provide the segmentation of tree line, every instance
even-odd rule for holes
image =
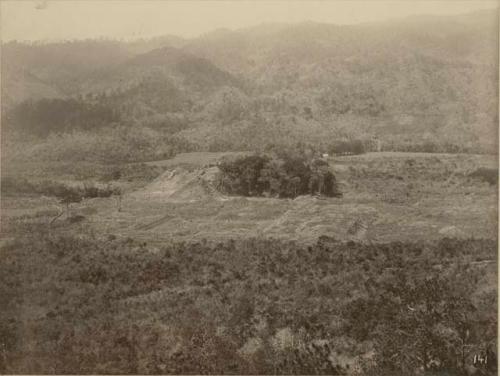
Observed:
[[[85,102],[77,99],[43,99],[36,101],[26,101],[16,106],[11,110],[6,113],[4,119],[6,128],[15,130],[38,136],[45,137],[52,133],[56,133],[67,132],[75,130],[90,130],[105,127],[118,122],[120,120],[120,116],[117,111],[110,107],[102,104]]]

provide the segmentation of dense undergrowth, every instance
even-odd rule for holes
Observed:
[[[488,240],[462,240],[446,239],[430,243],[396,243],[380,244],[342,243],[323,236],[312,246],[270,239],[252,239],[221,242],[174,243],[157,246],[129,239],[121,240],[111,235],[102,240],[91,236],[67,236],[34,232],[30,235],[4,245],[0,265],[0,340],[2,346],[1,373],[79,373],[206,374],[210,373],[297,374],[416,374],[425,371],[460,375],[469,367],[473,353],[496,348],[496,281],[496,242]]]

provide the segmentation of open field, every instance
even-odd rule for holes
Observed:
[[[412,239],[433,239],[445,237],[495,238],[497,231],[497,186],[468,176],[479,168],[496,168],[496,156],[411,153],[370,153],[365,155],[330,158],[330,163],[340,182],[344,196],[340,198],[325,198],[302,196],[291,199],[228,197],[215,192],[206,179],[214,170],[203,166],[212,165],[221,157],[231,153],[195,153],[181,155],[169,161],[149,162],[146,166],[153,171],[149,176],[133,179],[122,178],[113,183],[124,188],[120,212],[115,197],[90,199],[73,206],[73,212],[84,216],[86,220],[69,226],[78,231],[84,228],[117,236],[137,238],[150,242],[170,240],[213,239],[260,236],[283,238],[307,242],[314,241],[321,235],[331,236],[340,240],[385,241]],[[2,199],[2,214],[4,225],[31,220],[49,222],[43,213],[52,214],[58,207],[56,200],[45,197],[19,197],[4,195]],[[20,173],[27,175],[30,169],[18,167]],[[137,170],[145,170],[138,164]]]

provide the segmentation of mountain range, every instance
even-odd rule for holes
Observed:
[[[169,36],[133,41],[101,40],[67,41],[56,43],[31,43],[11,42],[2,44],[2,113],[11,128],[16,128],[16,118],[7,115],[24,103],[50,99],[73,100],[109,106],[119,115],[119,122],[141,126],[150,126],[161,131],[164,123],[167,129],[172,118],[182,119],[181,125],[167,130],[205,149],[254,149],[271,141],[286,143],[300,141],[319,143],[336,138],[380,138],[389,146],[430,141],[490,148],[497,144],[498,107],[498,11],[488,10],[455,16],[417,16],[384,22],[354,25],[337,25],[308,22],[297,24],[266,24],[239,30],[217,30],[192,39]]]

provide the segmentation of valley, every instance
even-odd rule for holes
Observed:
[[[222,28],[189,37],[164,34],[156,37],[38,40],[1,40],[0,296],[0,374],[281,374],[458,376],[497,375],[498,250],[498,8],[471,7],[471,13],[434,13],[362,23],[335,24],[321,21],[267,22],[232,29]],[[194,2],[117,2],[79,2],[78,8],[102,16],[102,8],[115,7],[111,27],[133,8],[132,19],[142,31],[149,20]],[[352,7],[351,16],[359,2],[276,2],[282,16],[290,7]],[[33,11],[38,21],[58,7],[81,19],[66,2],[39,2]],[[183,12],[177,21],[196,27],[191,12]],[[0,6],[14,10],[32,3],[3,1]],[[407,2],[406,7],[434,7],[434,2]],[[246,2],[217,2],[220,7],[241,7]],[[206,12],[202,18],[224,20],[221,14]],[[146,19],[140,11],[162,8]],[[395,7],[369,1],[366,7]],[[253,2],[263,9],[272,2]],[[162,20],[160,30],[173,25]]]

